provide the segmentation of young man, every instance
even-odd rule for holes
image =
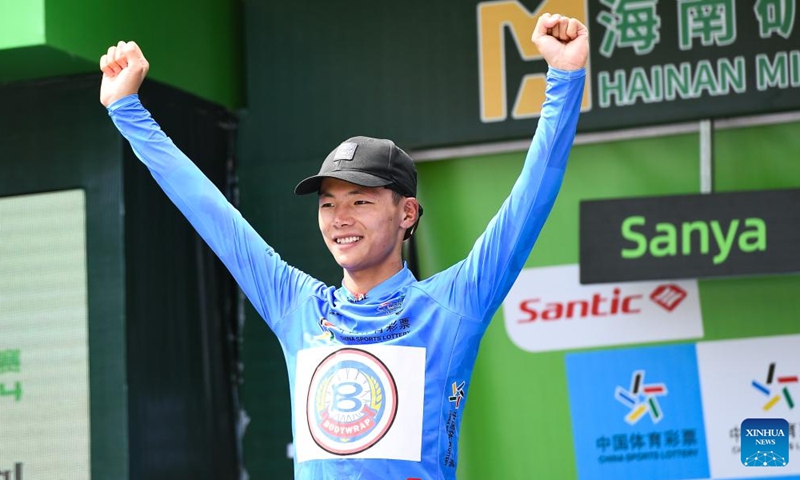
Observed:
[[[552,207],[561,184],[578,119],[588,53],[588,31],[577,19],[545,14],[539,18],[531,39],[549,65],[546,101],[522,171],[507,200],[464,260],[426,280],[418,281],[404,265],[401,254],[402,241],[410,236],[422,212],[416,197],[416,172],[412,159],[388,140],[354,137],[340,144],[325,160],[319,173],[297,184],[297,194],[317,193],[319,198],[318,225],[328,248],[343,270],[342,288],[330,287],[285,263],[160,129],[140,103],[136,94],[149,68],[146,59],[133,41],[112,46],[99,62],[103,75],[101,98],[115,124],[159,184],[225,264],[262,317],[281,341],[291,387],[296,479],[427,480],[455,478],[459,429],[479,343],[492,317],[518,275]]]

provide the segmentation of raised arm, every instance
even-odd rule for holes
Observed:
[[[548,64],[546,96],[538,124],[521,172],[509,196],[474,245],[466,259],[440,274],[453,277],[451,281],[435,282],[431,284],[454,286],[434,293],[444,304],[473,319],[488,322],[502,302],[522,268],[552,208],[562,183],[567,161],[575,135],[585,81],[585,66],[588,56],[588,30],[579,20],[558,15],[543,14],[539,19],[532,36],[533,41]]]
[[[139,101],[138,91],[149,70],[149,64],[138,45],[133,42],[120,42],[100,58],[100,68],[103,74],[99,100],[107,109],[116,127],[129,142],[135,154],[149,170],[159,185],[226,266],[255,307],[273,329],[292,304],[322,285],[311,277],[287,265],[242,217],[218,189],[172,141],[162,130]]]

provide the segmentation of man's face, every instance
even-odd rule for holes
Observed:
[[[392,191],[382,187],[373,188],[360,186],[334,178],[325,178],[322,183],[319,192],[319,207],[318,214],[319,226],[325,242],[338,264],[351,274],[373,272],[380,275],[386,270],[390,276],[402,263],[401,250],[404,231],[408,226],[408,213],[403,208],[410,199],[404,199],[395,204]]]

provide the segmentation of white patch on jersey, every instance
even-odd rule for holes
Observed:
[[[421,455],[426,349],[419,347],[376,345],[355,345],[305,349],[298,352],[294,400],[296,457],[298,462],[334,458],[372,458],[420,461]]]

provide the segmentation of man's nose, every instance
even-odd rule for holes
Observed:
[[[353,223],[352,209],[347,206],[337,206],[335,209],[334,222],[334,226],[339,227],[352,225]]]

